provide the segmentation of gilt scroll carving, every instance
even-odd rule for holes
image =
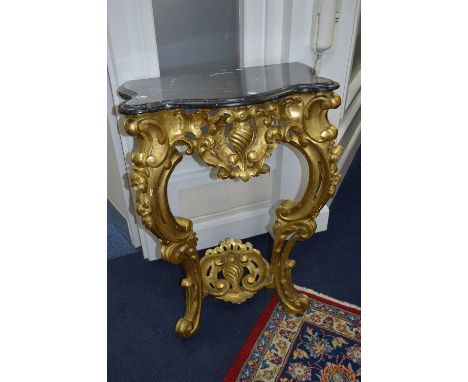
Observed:
[[[327,119],[328,110],[340,106],[340,97],[333,92],[297,93],[297,94],[261,104],[212,110],[202,109],[192,113],[181,109],[126,116],[122,120],[127,133],[137,138],[137,147],[132,156],[134,169],[130,177],[132,187],[136,192],[136,209],[146,227],[162,241],[161,257],[166,261],[183,266],[186,275],[182,282],[186,292],[185,315],[178,322],[176,330],[179,335],[186,337],[192,336],[198,329],[201,305],[203,297],[210,295],[232,302],[242,302],[263,287],[274,287],[287,311],[294,313],[303,313],[308,305],[307,297],[294,291],[290,273],[296,262],[288,258],[296,241],[310,238],[316,229],[315,219],[324,205],[335,192],[340,176],[336,164],[343,149],[334,143],[338,131]],[[274,241],[271,265],[266,262],[255,249],[241,247],[247,245],[234,240],[222,242],[219,247],[208,251],[200,262],[196,249],[197,240],[190,220],[172,216],[167,197],[167,186],[170,175],[185,153],[189,155],[196,154],[208,165],[219,168],[217,174],[220,179],[241,179],[245,181],[270,171],[266,162],[274,150],[281,142],[295,148],[306,158],[309,169],[309,182],[302,198],[298,203],[288,200],[284,201],[275,212],[277,217],[274,227]],[[226,250],[228,245],[235,245],[236,249]]]
[[[201,272],[203,276],[203,286],[205,295],[211,295],[222,300],[235,303],[240,303],[251,297],[259,290],[265,287],[271,287],[273,281],[269,263],[263,258],[259,251],[253,248],[251,243],[247,243],[243,244],[240,240],[230,238],[221,242],[217,247],[207,250],[205,255],[201,260]]]

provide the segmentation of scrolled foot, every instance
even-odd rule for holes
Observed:
[[[290,313],[301,314],[305,312],[309,305],[309,298],[295,289],[292,280],[291,273],[296,263],[295,260],[289,259],[290,251],[298,239],[303,240],[310,237],[316,229],[316,223],[311,220],[306,220],[286,222],[279,219],[274,226],[275,236],[274,247],[272,257],[272,269],[274,274],[275,286],[278,295],[282,303],[284,310]]]
[[[308,297],[303,294],[301,294],[294,290],[285,290],[283,296],[280,295],[281,300],[282,304],[284,310],[289,313],[300,314],[304,313],[307,309],[310,301]]]
[[[194,323],[187,319],[183,317],[177,321],[176,328],[176,334],[184,338],[189,338],[193,336],[197,332],[199,327],[198,324],[195,327]]]
[[[300,293],[295,289],[291,279],[291,271],[295,263],[295,260],[286,260],[284,267],[276,267],[277,271],[277,274],[283,276],[276,279],[276,289],[282,303],[284,310],[290,313],[300,314],[305,312],[309,305],[309,298],[303,294]]]
[[[192,276],[187,277],[182,280],[181,285],[185,290],[185,315],[177,321],[176,328],[176,334],[184,338],[188,338],[196,334],[199,328],[200,313],[202,298],[202,290],[200,276],[196,277]],[[192,272],[199,273],[199,266],[195,268],[190,268]],[[198,280],[195,283],[194,280]]]

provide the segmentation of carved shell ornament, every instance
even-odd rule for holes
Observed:
[[[235,303],[240,303],[251,297],[259,290],[267,286],[271,286],[272,280],[269,263],[263,258],[259,251],[253,248],[251,243],[247,243],[243,244],[241,240],[229,238],[221,242],[217,247],[207,250],[205,256],[200,260],[201,271],[203,278],[203,290],[206,295],[211,295],[219,299]]]
[[[208,133],[200,136],[197,143],[197,152],[206,163],[219,167],[218,177],[222,179],[231,178],[239,178],[246,182],[252,177],[269,172],[269,167],[265,162],[279,142],[273,120],[263,108],[256,106],[251,106],[244,108],[222,109],[212,117],[208,124]]]

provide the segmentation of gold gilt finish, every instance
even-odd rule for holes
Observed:
[[[234,303],[242,303],[248,298],[252,297],[257,291],[265,287],[272,287],[273,276],[270,270],[270,265],[262,256],[259,251],[253,248],[251,243],[247,243],[243,244],[240,240],[230,238],[221,242],[219,246],[212,249],[208,249],[201,261],[201,269],[204,295],[211,295],[222,300]]]
[[[181,284],[185,289],[185,315],[177,322],[176,333],[184,337],[190,337],[198,331],[202,298],[208,295],[239,304],[263,287],[275,287],[286,311],[293,313],[303,313],[308,305],[308,298],[296,292],[291,279],[291,272],[296,262],[288,258],[296,241],[310,238],[316,229],[315,219],[324,205],[334,193],[340,177],[336,164],[343,149],[334,143],[338,130],[327,119],[328,110],[340,106],[340,97],[332,92],[300,93],[262,104],[213,110],[199,110],[193,114],[179,109],[123,117],[124,127],[128,134],[137,137],[137,146],[132,155],[134,170],[130,177],[132,187],[136,192],[136,211],[142,218],[145,227],[160,239],[162,244],[161,255],[162,259],[174,264],[181,264],[186,274]],[[270,266],[250,244],[230,239],[221,242],[219,247],[207,251],[200,262],[196,248],[197,239],[190,220],[172,215],[168,202],[167,187],[171,173],[184,155],[176,146],[185,145],[185,155],[197,154],[207,164],[218,168],[218,178],[240,179],[244,181],[269,171],[266,161],[273,151],[281,142],[294,147],[306,158],[309,169],[309,179],[306,191],[299,202],[287,200],[277,207],[272,258]]]

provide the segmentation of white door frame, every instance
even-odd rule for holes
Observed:
[[[115,206],[125,219],[127,223],[131,241],[134,247],[141,247],[141,241],[137,223],[133,208],[132,194],[130,190],[129,182],[127,174],[127,166],[125,162],[125,156],[123,151],[122,144],[118,130],[117,116],[115,114],[115,107],[110,84],[109,75],[107,81],[107,127],[112,140],[112,146],[108,146],[108,150],[114,150],[115,154],[113,160],[115,159],[118,173],[118,174],[112,176],[117,176],[120,180],[120,191],[123,198],[125,210],[122,211],[122,205],[120,209]]]
[[[120,103],[117,91],[119,85],[128,80],[149,77],[156,77],[160,75],[153,15],[152,0],[108,0],[108,18],[107,22],[108,40],[108,61],[107,66],[113,105],[113,118],[109,118],[112,137],[115,145],[122,148],[121,153],[115,153],[123,159],[119,169],[126,175],[132,166],[130,156],[133,145],[133,139],[120,129],[115,114],[115,107]],[[127,207],[134,219],[128,219],[130,232],[138,232],[143,254],[146,259],[153,260],[159,258],[159,241],[141,225],[141,219],[135,217],[133,198],[133,193],[129,188],[128,181],[123,181],[122,186],[126,195]],[[126,179],[124,174],[121,179]]]

